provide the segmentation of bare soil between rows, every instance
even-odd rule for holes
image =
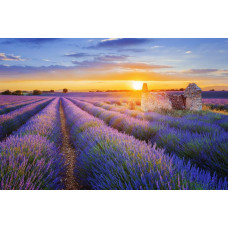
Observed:
[[[60,99],[60,116],[61,122],[62,138],[62,142],[61,151],[65,159],[66,171],[64,178],[65,189],[68,190],[77,190],[82,189],[82,186],[80,186],[79,182],[80,181],[75,178],[74,172],[76,161],[76,154],[77,154],[75,149],[71,143],[70,140],[70,136],[69,131],[67,127],[65,115],[63,109],[62,102]]]

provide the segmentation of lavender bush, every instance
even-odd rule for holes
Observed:
[[[57,98],[48,105],[48,106],[39,113],[33,117],[23,126],[4,141],[0,143],[0,167],[1,171],[0,182],[0,189],[62,189],[63,185],[61,179],[64,167],[63,160],[58,148],[61,135],[59,113],[59,99]]]
[[[80,151],[80,155],[78,159],[81,169],[79,173],[76,169],[76,175],[83,175],[85,182],[90,185],[92,189],[228,189],[227,180],[218,179],[216,174],[212,175],[208,172],[198,169],[189,162],[187,164],[181,159],[174,155],[172,156],[165,154],[163,149],[159,149],[143,141],[138,140],[132,136],[121,133],[105,125],[104,122],[90,115],[76,106],[69,100],[63,99],[63,105],[67,120],[68,125],[71,130],[71,135],[73,143]]]
[[[19,102],[11,104],[5,105],[0,107],[0,115],[7,113],[11,111],[13,111],[20,108],[25,106],[39,101],[44,99],[45,98],[41,99],[40,99],[34,98],[36,99],[33,99],[26,101]]]
[[[40,112],[34,116],[25,124],[18,129],[14,134],[15,135],[23,136],[24,135],[36,135],[38,134],[45,137],[51,141],[55,143],[56,146],[61,146],[61,140],[62,134],[61,136],[60,119],[59,110],[60,100],[59,98],[55,98],[51,103]]]
[[[155,121],[159,121],[165,123],[166,123],[171,127],[184,130],[189,130],[192,132],[199,132],[197,133],[206,132],[221,131],[222,129],[221,128],[227,129],[226,126],[225,126],[218,124],[217,120],[223,119],[224,121],[227,120],[227,116],[213,113],[208,113],[203,115],[196,114],[198,113],[192,114],[188,114],[181,118],[175,118],[171,116],[165,115],[160,114],[156,112],[149,112],[145,113],[137,110],[130,110],[126,108],[122,107],[120,108],[116,106],[105,104],[102,102],[89,102],[96,106],[100,107],[104,109],[119,112],[138,119],[143,120],[147,120],[151,122]]]
[[[159,147],[165,147],[167,152],[178,155],[179,157],[189,159],[198,166],[207,169],[213,173],[215,171],[222,176],[227,176],[228,166],[228,133],[224,131],[221,127],[214,124],[206,123],[202,121],[188,120],[183,119],[172,122],[172,116],[170,121],[168,116],[165,122],[158,121],[144,121],[113,111],[109,111],[93,105],[89,103],[71,99],[73,103],[74,103],[87,112],[103,120],[112,127],[127,134],[132,135],[139,139],[150,141],[154,143],[156,142]],[[204,132],[198,133],[196,129],[204,129]],[[181,127],[178,129],[179,124]]]
[[[23,190],[46,189],[57,189],[61,188],[61,184],[59,176],[58,176],[62,169],[61,166],[61,161],[55,146],[49,141],[44,137],[37,135],[26,135],[22,137],[12,136],[6,139],[6,141],[0,143],[0,165],[1,169],[0,184],[0,189],[7,190]]]
[[[38,98],[36,99],[40,99],[40,96],[25,96],[9,95],[0,95],[0,108],[5,105],[13,104],[27,101],[32,100]]]
[[[43,108],[49,103],[50,103],[51,99],[46,99],[39,102],[34,103],[18,109],[9,113],[1,115],[0,118],[0,140],[2,139],[8,134],[15,130],[21,125],[29,118],[31,117],[38,112]]]

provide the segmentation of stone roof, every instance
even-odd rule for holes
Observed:
[[[148,90],[147,83],[143,83],[142,92],[148,92]]]
[[[187,89],[196,90],[201,90],[200,86],[199,88],[195,83],[191,83],[187,86],[186,91]]]

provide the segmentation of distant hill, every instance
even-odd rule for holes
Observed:
[[[228,86],[209,86],[207,87],[202,87],[202,90],[207,91],[213,89],[217,91],[225,90],[228,91]]]

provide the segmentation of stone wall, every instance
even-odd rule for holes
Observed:
[[[193,110],[202,110],[202,92],[200,88],[194,83],[190,83],[186,89],[184,93],[184,95],[186,98],[186,109]]]
[[[179,95],[172,95],[174,94],[168,95],[167,93],[163,92],[149,92],[148,89],[146,82],[145,84],[144,82],[142,90],[141,105],[141,110],[145,112],[150,111],[155,111],[158,109],[173,109],[182,110],[186,109],[191,110],[202,110],[202,97],[201,93],[202,93],[201,89],[194,83],[190,83],[183,94]]]
[[[165,93],[157,93],[143,92],[142,94],[141,109],[145,112],[150,111],[154,111],[157,109],[172,109],[172,104],[167,94]]]
[[[184,110],[186,107],[186,99],[184,95],[182,94],[180,95],[168,95],[170,100],[172,104],[172,108],[175,109],[180,110]]]

